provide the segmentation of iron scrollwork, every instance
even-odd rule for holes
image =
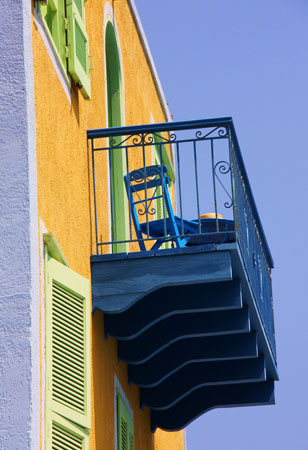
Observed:
[[[115,148],[121,148],[133,146],[137,147],[139,146],[153,144],[154,142],[153,134],[151,133],[141,133],[139,134],[135,134],[126,136],[124,139],[122,137],[118,137],[118,139],[114,138],[110,139],[110,147]]]
[[[169,137],[168,139],[163,136],[162,135],[157,133],[153,133],[153,136],[157,137],[159,140],[158,144],[159,143],[172,143],[176,141],[177,139],[177,137],[175,133],[173,132],[169,132],[168,137]]]
[[[151,166],[146,168],[140,169],[133,171],[130,175],[130,182],[135,182],[136,185],[142,183],[146,184],[148,182],[162,177],[162,170],[165,170],[165,167],[161,168],[161,166]],[[137,195],[139,201],[142,207],[137,210],[138,214],[141,216],[148,214],[153,216],[156,212],[156,209],[151,205],[156,194],[158,187],[157,185],[152,196],[149,198],[142,199],[139,194],[134,188],[134,185],[131,185],[132,193]]]
[[[200,130],[199,130],[195,132],[195,137],[199,140],[213,139],[222,138],[227,138],[228,136],[228,131],[226,127],[216,127],[214,128],[205,134]],[[216,135],[213,134],[217,131]]]
[[[222,161],[217,162],[214,167],[214,173],[216,178],[220,184],[226,194],[229,198],[231,202],[226,201],[224,204],[225,208],[230,208],[233,206],[233,202],[232,198],[218,175],[218,173],[222,175],[225,175],[231,172],[231,165],[226,161],[222,160]]]

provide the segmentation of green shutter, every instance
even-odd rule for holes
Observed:
[[[119,393],[117,393],[117,426],[118,450],[127,450],[128,444],[128,426],[127,409]]]
[[[83,427],[90,429],[91,423],[90,404],[91,400],[90,341],[90,314],[89,291],[89,281],[54,259],[49,259],[47,269],[46,304],[46,362],[47,388],[46,409],[57,413]]]
[[[49,416],[48,421],[46,441],[46,450],[89,450],[89,436],[87,432],[83,429],[55,413],[51,413]]]
[[[75,3],[78,10],[80,16],[83,21],[84,19],[84,1],[82,0],[75,0]]]
[[[47,6],[38,1],[38,12],[42,20],[45,29],[53,48],[61,63],[65,72],[66,72],[67,68],[66,57],[66,47],[65,24],[65,5],[64,0],[49,0]]]
[[[133,421],[128,409],[123,400],[120,394],[117,391],[117,440],[118,446],[117,450],[134,450],[134,430]]]
[[[130,415],[129,416],[129,430],[128,435],[129,439],[128,446],[129,444],[128,450],[134,450],[134,430],[133,421]]]
[[[84,0],[66,0],[66,4],[68,23],[67,37],[68,41],[68,69],[72,77],[79,86],[82,94],[87,99],[91,99],[90,69],[89,66],[89,52],[88,37],[85,28],[85,23]]]

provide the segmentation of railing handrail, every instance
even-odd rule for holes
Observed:
[[[198,120],[174,122],[157,123],[153,124],[128,126],[98,129],[87,130],[87,135],[88,139],[106,138],[111,137],[130,135],[138,134],[143,133],[151,133],[168,131],[172,131],[185,130],[197,128],[206,128],[215,127],[226,126],[232,123],[232,117],[227,117],[223,118],[219,118]]]
[[[273,269],[274,263],[260,218],[245,167],[240,148],[235,129],[232,117],[224,117],[222,118],[218,118],[197,120],[159,123],[143,125],[139,125],[129,126],[87,130],[87,135],[88,139],[106,138],[120,136],[157,133],[168,131],[174,132],[180,130],[216,127],[225,127],[229,129],[231,134],[233,144],[240,170],[242,174],[248,197],[249,198],[252,210],[260,235],[269,265]]]

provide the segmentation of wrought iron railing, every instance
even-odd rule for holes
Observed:
[[[96,250],[97,254],[121,252],[147,251],[180,246],[237,242],[249,282],[274,355],[276,354],[273,319],[271,283],[271,270],[273,262],[256,206],[241,154],[234,126],[231,118],[216,119],[91,130],[87,133],[91,143]],[[171,217],[168,207],[168,197],[173,207],[175,218]],[[212,212],[212,218],[201,216]],[[163,179],[166,173],[166,184],[158,180]]]
[[[232,171],[233,199],[234,206],[233,209],[237,241],[239,245],[246,271],[259,311],[262,320],[274,355],[276,359],[275,335],[273,315],[273,302],[272,293],[271,270],[273,267],[273,261],[258,213],[252,192],[241,154],[239,145],[234,127],[232,122],[230,129],[230,155]]]

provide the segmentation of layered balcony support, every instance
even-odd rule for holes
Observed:
[[[204,386],[216,386],[249,382],[257,382],[266,381],[266,373],[264,356],[258,358],[242,360],[237,360],[190,363],[155,386],[143,387],[140,391],[140,402],[142,407],[147,406],[153,409],[158,409],[170,407],[197,389]]]
[[[172,375],[177,373],[183,368],[192,363],[215,362],[219,361],[222,362],[243,359],[252,359],[258,357],[258,349],[256,333],[252,332],[235,335],[231,335],[203,337],[196,336],[192,338],[180,340],[167,347],[164,351],[157,354],[152,358],[140,364],[128,364],[128,379],[141,387],[146,387],[159,384]]]
[[[168,430],[176,431],[182,429],[202,414],[214,408],[221,407],[223,408],[228,407],[251,406],[271,405],[275,403],[274,396],[274,382],[271,380],[266,382],[254,383],[248,383],[210,387],[201,387],[171,407],[160,410],[152,410],[151,415],[151,425],[153,433],[158,427]]]
[[[128,381],[140,387],[140,407],[148,406],[151,411],[151,426],[153,431],[158,427],[172,431],[181,429],[201,414],[217,407],[274,404],[274,381],[278,379],[273,318],[271,283],[271,270],[273,263],[254,200],[243,162],[232,120],[228,119],[160,124],[104,130],[90,130],[87,135],[91,141],[93,169],[94,204],[96,236],[96,254],[91,257],[93,314],[97,309],[104,313],[105,337],[113,336],[118,342],[118,358],[128,364]],[[99,170],[103,167],[97,156],[115,151],[124,151],[126,159],[127,212],[129,221],[129,232],[121,238],[112,232],[112,239],[103,239],[108,231],[108,216],[114,229],[112,210],[103,218],[99,205]],[[114,184],[110,179],[109,191],[112,201]],[[174,211],[170,211],[171,199],[176,206]],[[214,210],[214,217],[202,214]],[[185,174],[188,170],[189,176],[185,189]],[[131,194],[130,188],[137,194],[137,201]],[[128,179],[137,184],[131,188]]]
[[[93,311],[98,309],[104,312],[105,335],[115,337],[118,341],[118,358],[128,363],[128,380],[140,387],[140,407],[148,406],[151,410],[151,420],[153,432],[158,427],[173,430],[180,429],[202,413],[216,407],[247,405],[270,404],[274,403],[273,380],[278,378],[275,362],[242,264],[239,255],[237,243],[197,247],[190,253],[192,248],[162,250],[156,255],[126,255],[96,256],[92,258],[92,281]],[[199,397],[196,391],[200,393],[200,398],[207,398],[207,402],[195,401]],[[185,272],[192,267],[192,272],[188,278]],[[197,265],[191,265],[196,255]]]
[[[180,314],[184,314],[196,312],[235,310],[241,309],[243,305],[240,279],[223,282],[199,283],[193,285],[194,297],[191,296],[191,285],[176,285],[164,287],[156,290],[144,297],[142,302],[136,302],[120,314],[116,312],[105,315],[105,319],[106,329],[110,330],[113,337],[118,338],[136,337],[157,323],[164,319]],[[163,303],[160,309],[157,308],[157,299],[161,297],[168,298],[168,302]]]
[[[231,260],[229,252],[209,252],[207,247],[202,250],[199,246],[191,249],[172,249],[164,251],[116,255],[109,256],[95,256],[91,257],[92,267],[92,283],[95,300],[92,306],[105,312],[120,312],[125,310],[139,299],[162,287],[205,283],[205,282],[230,280],[232,276]],[[114,277],[115,270],[117,274],[117,284]],[[107,263],[102,265],[102,260]],[[161,255],[163,259],[156,257]]]
[[[130,363],[143,362],[148,360],[176,341],[196,336],[214,336],[250,332],[250,327],[249,312],[247,306],[242,309],[233,311],[205,312],[178,314],[162,320],[155,325],[149,328],[137,337],[118,339],[118,357]]]

